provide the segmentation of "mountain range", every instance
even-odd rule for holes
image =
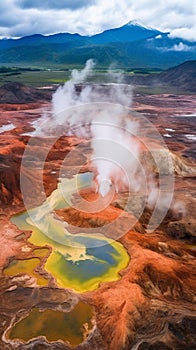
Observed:
[[[83,36],[79,34],[61,33],[46,36],[39,34],[24,37],[17,39],[0,39],[0,65],[12,64],[31,65],[50,67],[52,65],[84,65],[87,59],[91,58],[95,60],[98,67],[107,67],[112,64],[119,68],[129,69],[134,68],[158,68],[165,69],[196,58],[196,42],[187,41],[181,38],[172,38],[169,33],[161,32],[155,29],[145,27],[134,21],[132,21],[118,28],[107,30],[102,33],[90,36]]]

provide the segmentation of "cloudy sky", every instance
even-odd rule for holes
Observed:
[[[0,0],[0,37],[17,37],[29,35],[37,33],[46,34],[50,34],[60,32],[68,32],[73,33],[77,32],[83,35],[89,34],[93,34],[104,31],[106,29],[118,27],[132,20],[136,20],[145,25],[164,31],[170,31],[172,36],[176,36],[191,40],[196,40],[196,0],[98,0]]]

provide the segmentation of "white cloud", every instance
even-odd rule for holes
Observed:
[[[162,35],[160,35],[162,34],[158,35],[154,38],[157,39],[162,39]]]
[[[172,38],[178,37],[179,38],[183,38],[187,40],[194,41],[196,41],[196,25],[195,25],[190,28],[183,27],[181,28],[177,28],[172,30],[170,36]]]
[[[169,49],[166,45],[166,48],[165,46],[157,48],[159,49],[159,50],[164,52],[167,51],[175,51],[179,52],[184,51],[184,52],[191,51],[195,49],[195,44],[194,47],[192,46],[187,45],[182,42],[177,43],[179,44],[175,44],[171,47]]]
[[[65,0],[60,1],[48,0],[44,1],[32,0],[5,0],[0,2],[0,36],[23,36],[35,33],[49,34],[60,32],[78,32],[83,35],[90,34],[94,34],[110,28],[120,26],[133,19],[138,19],[147,26],[155,28],[162,31],[169,31],[173,37],[179,37],[196,41],[196,27],[195,23],[196,13],[196,5],[194,0],[162,0],[158,1],[150,0],[114,0],[110,1],[102,0]]]
[[[190,51],[191,50],[191,46],[190,48],[189,46],[184,44],[185,43],[180,42],[179,44],[175,44],[173,48],[172,49],[172,50],[177,51]]]

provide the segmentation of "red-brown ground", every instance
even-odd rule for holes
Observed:
[[[15,125],[15,129],[0,134],[0,200],[1,204],[0,219],[1,224],[0,247],[1,290],[0,313],[1,322],[0,331],[1,336],[16,313],[22,313],[34,306],[50,305],[53,309],[59,309],[68,300],[82,299],[95,308],[96,329],[85,343],[81,344],[77,349],[140,350],[175,350],[179,349],[194,350],[196,342],[194,329],[196,312],[194,305],[196,287],[194,265],[194,249],[189,246],[195,239],[194,164],[194,142],[185,135],[193,135],[194,118],[176,116],[195,113],[196,109],[195,96],[164,95],[154,96],[139,95],[134,98],[133,109],[144,114],[158,129],[161,134],[170,134],[171,137],[164,136],[169,149],[175,153],[174,163],[176,168],[175,191],[176,200],[183,203],[184,212],[180,214],[170,211],[158,229],[152,233],[147,233],[146,228],[150,215],[150,210],[146,208],[143,214],[130,230],[119,239],[127,250],[131,258],[129,266],[119,274],[123,277],[115,282],[102,284],[98,290],[78,295],[70,291],[59,289],[51,279],[47,288],[36,287],[36,281],[26,275],[8,278],[3,275],[3,268],[14,258],[24,259],[32,256],[34,247],[27,242],[28,232],[19,240],[15,239],[22,232],[9,222],[10,216],[24,209],[20,188],[20,171],[25,175],[29,197],[33,194],[37,205],[44,200],[40,190],[40,171],[36,158],[36,154],[40,156],[48,142],[37,139],[35,145],[31,145],[32,159],[27,159],[28,167],[21,163],[23,154],[30,137],[21,134],[32,129],[30,122],[40,117],[43,105],[34,104],[26,105],[0,105],[0,126],[11,122]],[[83,147],[76,149],[71,163],[66,165],[70,176],[80,171],[89,170],[90,145],[87,141],[70,137],[60,137],[51,148],[44,165],[43,182],[47,196],[56,188],[61,166],[66,154],[79,144]],[[85,213],[72,208],[59,210],[57,214],[64,218],[71,225],[82,227],[98,227],[113,221],[119,214],[123,214],[123,220],[116,227],[116,235],[125,232],[131,221],[135,219],[138,203],[134,203],[135,211],[131,213],[123,211],[126,193],[116,196],[107,209],[94,214]],[[0,340],[0,349],[69,349],[69,347],[61,342],[50,344],[42,339],[26,344],[10,345]],[[80,195],[89,201],[93,201],[98,196],[91,190],[83,190]],[[105,232],[109,237],[111,232]],[[167,131],[168,128],[176,131]]]

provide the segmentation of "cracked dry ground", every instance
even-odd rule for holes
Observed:
[[[10,216],[24,210],[20,189],[20,171],[24,173],[28,183],[29,195],[36,192],[36,206],[42,203],[43,199],[40,190],[38,159],[44,148],[43,140],[36,139],[36,144],[32,148],[32,157],[27,160],[28,167],[21,166],[21,159],[29,137],[21,134],[32,130],[31,122],[40,117],[43,105],[34,104],[24,105],[1,105],[0,116],[1,125],[11,122],[15,125],[14,129],[0,134],[1,153],[0,158],[0,200],[1,204],[0,219],[1,224],[0,247],[1,292],[0,303],[0,331],[1,335],[0,350],[21,349],[32,349],[36,350],[49,349],[71,349],[70,344],[61,341],[51,342],[42,337],[33,339],[26,343],[19,341],[12,342],[5,339],[5,332],[13,320],[17,320],[30,312],[34,308],[68,311],[80,300],[90,305],[94,313],[94,326],[92,331],[76,349],[143,350],[194,350],[196,343],[195,328],[196,324],[195,293],[196,286],[194,265],[195,261],[195,204],[194,197],[195,193],[194,142],[188,135],[193,135],[194,125],[194,117],[183,116],[196,112],[194,96],[158,95],[149,96],[139,95],[134,97],[133,109],[144,114],[157,128],[162,135],[169,133],[171,137],[165,136],[165,140],[173,156],[175,172],[175,199],[183,204],[184,210],[182,214],[170,210],[161,224],[154,232],[147,232],[146,227],[151,214],[147,207],[132,228],[119,239],[130,256],[130,262],[126,269],[120,272],[121,277],[118,281],[102,283],[98,289],[90,292],[80,293],[58,287],[54,279],[43,268],[45,257],[38,256],[40,262],[36,272],[47,280],[47,286],[38,286],[36,278],[25,273],[9,277],[4,275],[4,268],[14,259],[28,259],[36,256],[39,249],[27,241],[32,232],[20,230],[10,222]],[[71,137],[60,137],[51,148],[45,161],[43,180],[45,191],[48,196],[57,186],[59,171],[63,160],[70,150],[74,151],[74,156],[68,165],[70,177],[79,171],[84,172],[89,169],[89,158],[91,151],[88,141]],[[123,213],[123,218],[117,226],[115,232],[105,232],[106,235],[114,235],[126,231],[126,227],[137,215],[142,198],[134,197],[130,208],[125,212],[126,193],[119,193],[105,210],[95,214],[84,213],[71,208],[58,210],[57,213],[71,225],[82,227],[100,227],[110,222]],[[89,201],[95,200],[96,196],[92,190],[82,190],[80,195]],[[160,162],[168,153],[160,152]],[[151,161],[143,151],[145,160]],[[79,151],[76,145],[80,145]]]

